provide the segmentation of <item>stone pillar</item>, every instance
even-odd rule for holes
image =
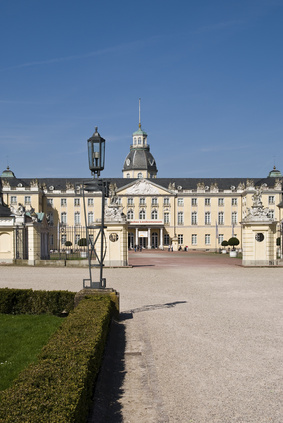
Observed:
[[[35,265],[36,260],[40,260],[41,254],[40,248],[41,246],[41,236],[40,231],[38,227],[39,226],[34,223],[32,223],[27,225],[28,227],[28,265]]]
[[[269,208],[264,208],[261,200],[262,194],[261,189],[256,188],[253,197],[253,204],[251,208],[248,208],[248,214],[241,223],[242,225],[242,241],[243,255],[242,262],[243,266],[271,266],[278,265],[276,254],[276,230],[277,222],[273,221]]]
[[[243,255],[242,262],[243,266],[273,266],[279,264],[276,255],[276,222],[250,222],[248,223],[242,223],[243,227],[242,237]]]
[[[148,228],[148,249],[151,249],[151,228]]]
[[[135,228],[135,245],[138,246],[138,228]]]
[[[163,228],[160,228],[160,244],[159,248],[162,249],[163,249]]]

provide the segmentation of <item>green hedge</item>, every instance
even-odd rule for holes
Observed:
[[[83,300],[70,314],[43,349],[36,364],[31,365],[21,373],[19,377],[14,383],[12,387],[0,393],[0,423],[7,423],[26,422],[33,423],[46,422],[50,423],[71,422],[79,423],[86,421],[94,382],[100,367],[111,318],[115,310],[114,304],[108,296],[91,296]]]
[[[75,293],[67,291],[34,291],[31,289],[16,289],[2,288],[0,291],[0,313],[7,314],[39,314],[46,313],[60,316],[63,312],[68,313],[74,308],[74,301]]]

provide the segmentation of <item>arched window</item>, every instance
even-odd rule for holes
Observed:
[[[131,208],[129,211],[128,209],[127,216],[128,221],[129,220],[133,220],[133,211]]]
[[[138,139],[138,145],[141,145],[142,144],[142,140],[140,136]]]
[[[126,177],[127,175],[127,178],[130,178],[130,173],[127,173]]]
[[[151,219],[153,220],[157,220],[158,219],[158,215],[157,210],[153,210],[151,214]]]
[[[143,177],[142,173],[140,171],[137,176],[139,179]]]
[[[141,210],[140,210],[139,214],[139,218],[140,220],[144,220],[145,218],[145,210],[143,209]]]

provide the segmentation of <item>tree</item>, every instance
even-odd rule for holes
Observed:
[[[235,246],[239,245],[240,241],[235,237],[233,237],[228,240],[228,245],[234,248],[231,249],[234,250],[235,250]]]

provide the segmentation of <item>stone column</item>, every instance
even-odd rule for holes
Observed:
[[[148,228],[148,249],[151,249],[151,228]]]
[[[135,245],[138,245],[138,228],[135,228]]]
[[[162,249],[163,249],[163,228],[160,228],[160,244],[159,248]]]

